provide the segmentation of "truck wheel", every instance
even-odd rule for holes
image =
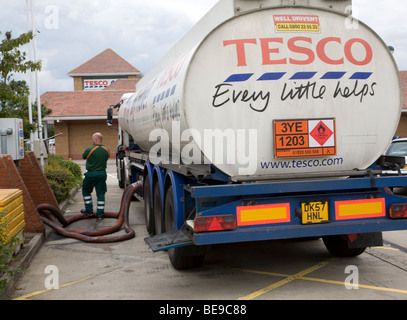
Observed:
[[[128,163],[129,159],[128,161],[126,157],[124,160],[123,158],[123,178],[124,188],[126,188],[133,183],[132,178],[132,171]]]
[[[174,268],[178,270],[184,270],[197,268],[201,267],[204,261],[205,256],[203,252],[205,249],[197,246],[189,246],[185,247],[179,247],[168,250],[169,259]],[[176,230],[175,226],[173,190],[172,186],[167,190],[166,195],[164,208],[165,218],[165,228],[166,232],[171,232]]]
[[[155,227],[153,211],[151,207],[151,202],[150,183],[149,176],[147,175],[144,180],[144,207],[145,221],[147,230],[150,235],[154,235],[155,233]]]
[[[366,249],[366,247],[360,248],[348,248],[348,241],[340,236],[341,235],[337,235],[333,236],[329,236],[323,237],[323,241],[328,251],[333,255],[337,257],[355,257],[362,254]]]
[[[116,161],[117,165],[117,172],[118,182],[119,188],[123,189],[125,188],[124,177],[125,173],[124,168],[124,163],[123,159],[118,159],[117,157]]]
[[[153,197],[153,212],[155,228],[155,234],[157,235],[162,233],[163,231],[162,211],[161,202],[161,196],[159,186],[159,182],[157,181],[154,186]]]

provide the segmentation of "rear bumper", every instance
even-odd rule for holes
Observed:
[[[407,219],[389,219],[389,210],[392,204],[407,203],[407,198],[389,193],[387,187],[394,187],[407,186],[407,176],[386,177],[370,176],[338,179],[286,181],[208,186],[192,186],[186,188],[186,195],[190,195],[190,203],[195,203],[196,216],[234,215],[237,221],[237,229],[230,231],[207,232],[201,233],[191,232],[193,242],[198,245],[296,238],[349,234],[358,234],[402,230],[407,230]],[[329,202],[329,223],[304,224],[301,220],[301,207],[303,202],[325,200]],[[263,205],[271,208],[271,213],[266,213],[267,219],[257,224],[258,217],[253,218],[254,222],[250,225],[239,218],[239,211],[241,207],[249,209],[257,206],[261,209]],[[284,215],[277,209],[287,207]],[[194,227],[189,223],[190,230]],[[275,211],[275,219],[272,217]]]
[[[314,225],[292,226],[293,225],[281,226],[242,227],[232,231],[217,232],[197,233],[193,233],[193,242],[197,245],[204,245],[228,243],[257,241],[298,238],[316,237],[332,235],[353,234],[357,234],[392,231],[403,230],[407,230],[407,220],[397,220],[384,219],[380,220],[370,220],[355,222],[356,221],[330,223],[326,224]]]

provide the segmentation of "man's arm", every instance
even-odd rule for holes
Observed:
[[[85,161],[86,160],[90,152],[91,148],[88,148],[83,152],[82,157]]]

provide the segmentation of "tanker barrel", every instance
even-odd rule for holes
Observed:
[[[234,0],[222,0],[137,84],[137,91],[119,107],[119,127],[131,136],[142,151],[164,163],[171,159],[171,164],[210,164],[231,178],[245,176],[265,177],[272,175],[305,175],[319,173],[345,172],[356,169],[365,171],[383,154],[395,133],[399,124],[402,107],[402,91],[399,71],[393,56],[386,44],[370,27],[359,20],[357,29],[352,27],[353,20],[341,10],[349,2],[345,1],[313,0],[314,6],[276,6],[277,0],[254,1]],[[239,4],[241,10],[237,14],[233,4]],[[329,10],[328,4],[337,10]]]

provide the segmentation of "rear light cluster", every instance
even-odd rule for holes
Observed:
[[[390,211],[389,209],[390,214],[390,218],[395,219],[407,218],[407,204],[394,204],[390,206]]]
[[[215,216],[199,216],[194,219],[194,231],[197,233],[208,232],[236,230],[237,224],[236,218],[232,215],[217,215]],[[407,204],[394,204],[390,206],[389,214],[391,219],[400,219],[407,218]]]
[[[232,215],[219,215],[217,216],[199,216],[194,219],[194,231],[198,233],[203,232],[222,231],[233,230],[237,228],[236,218]]]

